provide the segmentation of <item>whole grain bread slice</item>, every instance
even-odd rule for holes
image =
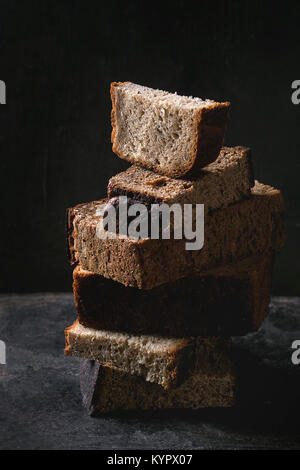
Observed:
[[[108,201],[102,200],[76,206],[67,211],[67,230],[70,261],[73,266],[79,263],[82,268],[115,280],[127,286],[137,287],[141,289],[151,289],[159,285],[200,273],[212,268],[240,261],[248,257],[259,255],[282,246],[285,239],[283,220],[283,199],[280,191],[257,182],[251,191],[251,196],[226,208],[213,211],[205,218],[204,235],[205,239],[203,248],[199,250],[186,250],[185,240],[137,239],[116,235],[112,238],[102,238],[97,236],[97,230],[103,228],[102,215],[98,215],[98,209]]]
[[[73,356],[96,360],[103,365],[109,365],[127,373],[143,377],[145,381],[157,383],[166,389],[179,385],[186,379],[194,368],[200,370],[207,369],[209,363],[203,358],[210,354],[216,356],[215,364],[210,363],[209,373],[213,367],[215,372],[221,373],[226,363],[216,359],[227,344],[221,339],[212,337],[208,338],[182,338],[162,337],[158,335],[131,335],[121,332],[116,332],[86,328],[77,321],[65,331],[66,345],[65,354]]]
[[[149,335],[131,335],[121,332],[115,332],[86,328],[77,321],[65,331],[66,345],[65,354],[77,357],[81,357],[96,360],[103,365],[107,365],[115,367],[122,371],[141,376],[147,381],[158,383],[167,389],[180,383],[186,378],[193,363],[195,351],[195,340],[192,338],[164,338],[159,336]]]
[[[159,334],[163,336],[179,337],[207,335],[244,335],[259,328],[268,311],[270,299],[271,278],[273,253],[269,253],[265,255],[253,257],[231,265],[213,269],[197,276],[185,278],[156,287],[150,290],[143,290],[133,287],[127,287],[117,282],[86,270],[77,265],[73,272],[73,288],[75,304],[79,321],[84,326],[101,330],[122,331],[133,334]]]
[[[251,152],[249,148],[239,146],[233,148],[223,147],[216,161],[201,169],[196,179],[176,179],[160,175],[150,170],[145,169],[138,165],[133,165],[125,171],[114,176],[109,180],[108,189],[108,198],[122,195],[148,205],[156,203],[165,203],[170,205],[174,203],[181,203],[204,204],[207,211],[223,208],[250,195],[251,188],[254,184],[253,172],[251,158]]]
[[[138,163],[159,173],[174,177],[180,177],[187,174],[196,175],[200,168],[214,161],[220,152],[224,137],[230,103],[226,102],[220,103],[210,100],[188,97],[153,89],[128,82],[113,82],[111,86],[112,111],[111,115],[113,151],[120,157],[133,163]]]
[[[83,405],[91,416],[129,410],[189,409],[198,409],[210,407],[233,407],[237,400],[237,379],[233,368],[229,366],[223,375],[215,375],[202,372],[195,372],[177,388],[166,390],[154,383],[146,382],[143,378],[119,371],[113,368],[102,366],[95,361],[84,359],[80,364],[80,383]]]

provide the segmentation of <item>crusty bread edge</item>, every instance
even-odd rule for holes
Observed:
[[[193,150],[194,158],[193,163],[189,170],[184,175],[185,177],[194,178],[198,175],[200,170],[207,165],[214,162],[217,158],[221,150],[224,140],[226,130],[226,126],[230,107],[230,102],[225,102],[221,103],[215,102],[205,108],[198,110],[195,121],[195,133],[196,137],[194,141]],[[209,125],[210,120],[212,115],[214,115],[216,110],[219,111],[219,117],[220,122],[218,126],[214,125],[213,126]],[[211,138],[215,145],[206,145]],[[215,133],[219,134],[217,139]],[[202,146],[205,149],[202,151]]]
[[[114,140],[116,128],[116,114],[115,109],[116,111],[115,92],[115,88],[129,82],[112,82],[110,86],[110,93],[112,105],[111,118],[112,131],[111,134],[111,142],[113,145],[113,150],[119,157],[117,150],[117,148],[114,148]],[[121,157],[119,158],[125,158],[123,157],[119,156]]]
[[[70,266],[72,266],[73,267],[77,265],[78,261],[76,259],[74,244],[73,232],[74,232],[73,220],[75,216],[74,211],[74,207],[66,209],[65,218],[65,226],[66,248],[67,256]]]
[[[75,327],[78,321],[77,318],[69,327],[65,328],[64,332],[65,334],[65,344],[64,355],[69,356],[71,355],[71,349],[70,338],[70,334],[71,330]]]

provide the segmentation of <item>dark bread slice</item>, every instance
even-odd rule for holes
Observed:
[[[104,367],[95,361],[82,360],[80,368],[80,386],[82,395],[83,405],[91,416],[119,411],[136,410],[181,409],[198,409],[210,407],[233,407],[237,400],[237,380],[235,371],[226,357],[225,361],[227,364],[222,374],[216,373],[208,373],[204,371],[194,371],[186,381],[175,389],[165,390],[157,384],[144,381],[143,378],[122,372],[110,367]],[[227,356],[227,352],[223,352],[223,359]]]
[[[103,330],[98,330],[84,327],[77,321],[71,326],[65,329],[65,334],[66,344],[65,351],[65,355],[85,358],[97,361],[103,365],[108,365],[114,367],[122,371],[141,376],[147,381],[157,383],[166,389],[173,387],[183,382],[189,374],[190,369],[195,365],[195,354],[196,342],[194,338],[179,338],[163,337],[156,335],[130,335],[126,333]]]
[[[191,251],[186,250],[185,240],[138,239],[132,239],[117,235],[113,238],[101,239],[96,235],[97,227],[102,226],[102,216],[97,214],[97,209],[105,204],[107,200],[96,201],[76,206],[68,210],[68,235],[71,258],[71,264],[79,263],[82,268],[127,285],[141,289],[151,289],[159,285],[200,273],[212,268],[240,261],[251,256],[261,255],[271,250],[282,246],[285,239],[283,220],[283,199],[280,191],[257,182],[251,191],[251,197],[231,205],[226,208],[213,211],[205,218],[204,235],[205,239],[203,249]]]
[[[230,104],[229,102],[219,103],[213,101],[181,96],[157,90],[127,82],[113,82],[110,89],[112,104],[111,120],[112,126],[111,140],[113,145],[113,150],[119,157],[131,162],[140,164],[159,173],[174,177],[180,177],[188,174],[192,176],[197,175],[201,168],[212,162],[217,158],[223,143]]]
[[[150,206],[155,203],[165,203],[170,205],[174,203],[181,203],[204,204],[207,211],[226,207],[230,204],[250,195],[251,189],[254,183],[250,149],[243,147],[223,147],[216,161],[202,169],[197,178],[193,180],[185,179],[176,179],[160,175],[137,165],[133,165],[125,171],[116,175],[109,180],[108,189],[108,198],[122,195]]]
[[[78,266],[73,272],[73,287],[75,304],[78,315],[79,321],[84,326],[102,330],[122,331],[134,334],[156,334],[173,337],[211,335],[243,335],[258,329],[267,314],[270,300],[271,276],[273,255],[272,253],[259,257],[254,257],[232,265],[212,270],[195,277],[182,279],[147,290],[142,290],[132,287],[126,287],[122,284],[94,273],[85,270]]]

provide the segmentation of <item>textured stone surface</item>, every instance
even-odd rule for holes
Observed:
[[[245,337],[233,339],[240,364],[242,383],[241,402],[237,408],[224,410],[204,410],[197,412],[185,412],[126,413],[103,418],[89,418],[82,406],[79,384],[79,360],[63,356],[64,330],[75,318],[72,294],[36,294],[32,295],[1,295],[0,300],[0,339],[6,342],[7,352],[7,366],[0,365],[0,449],[205,449],[276,448],[291,449],[300,448],[300,430],[299,423],[300,365],[294,366],[291,362],[291,343],[296,339],[300,339],[300,298],[273,298],[271,312],[259,331]]]

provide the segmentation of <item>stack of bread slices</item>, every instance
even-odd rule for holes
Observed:
[[[67,232],[70,262],[73,267],[73,289],[78,319],[66,331],[66,354],[83,358],[80,375],[83,401],[90,413],[106,413],[118,410],[175,408],[229,407],[236,403],[238,380],[235,361],[232,354],[230,337],[249,333],[258,329],[268,312],[274,252],[284,244],[283,203],[281,191],[254,180],[249,149],[244,147],[222,147],[230,104],[182,96],[126,82],[111,84],[113,152],[133,165],[109,180],[106,198],[78,205],[67,211]],[[100,237],[98,231],[104,216],[103,207],[117,207],[121,196],[127,196],[128,204],[141,203],[150,211],[153,204],[204,205],[204,244],[200,249],[187,250],[185,239],[169,238],[133,237],[116,231],[112,236]]]

